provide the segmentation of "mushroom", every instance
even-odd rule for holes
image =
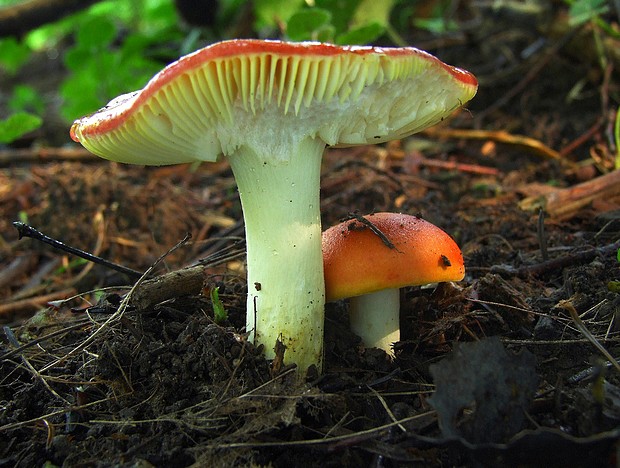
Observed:
[[[326,230],[322,235],[326,297],[328,302],[350,297],[349,312],[351,329],[359,336],[366,347],[377,347],[394,357],[392,344],[400,340],[399,312],[400,308],[400,288],[407,286],[417,286],[432,283],[462,280],[465,272],[462,254],[454,240],[445,232],[436,226],[420,218],[406,214],[377,213],[343,222]]]
[[[476,95],[477,81],[470,73],[447,65],[428,53],[412,48],[343,47],[326,44],[252,40],[234,40],[217,43],[183,57],[154,76],[142,90],[118,97],[101,110],[74,122],[70,136],[97,155],[118,162],[152,165],[215,161],[222,155],[228,159],[238,187],[245,220],[247,255],[247,330],[256,344],[264,344],[267,357],[273,359],[277,342],[285,345],[285,363],[296,363],[303,374],[313,364],[321,371],[323,348],[324,293],[319,196],[321,158],[325,147],[378,143],[406,136],[438,122]]]

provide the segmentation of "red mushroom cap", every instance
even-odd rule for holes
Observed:
[[[327,145],[342,146],[382,142],[404,137],[437,123],[473,97],[477,89],[477,79],[468,72],[448,65],[426,52],[413,48],[392,48],[340,46],[318,43],[294,43],[254,40],[233,40],[217,43],[180,58],[155,75],[143,89],[116,98],[101,110],[76,121],[71,128],[71,137],[99,156],[121,162],[156,165],[215,160],[219,155],[229,155],[241,146],[262,141],[284,140],[292,134],[302,137],[320,137]],[[292,114],[298,119],[283,118]]]
[[[412,215],[389,213],[377,213],[363,217],[385,236],[384,240],[367,225],[357,220],[346,221],[323,232],[323,252],[326,296],[326,300],[330,301],[367,294],[385,289],[448,281],[458,281],[464,277],[465,271],[462,254],[454,240],[445,232],[431,223]]]

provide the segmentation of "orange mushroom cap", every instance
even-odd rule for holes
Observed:
[[[363,217],[385,236],[384,240],[367,225],[357,220],[349,220],[332,227],[324,232],[322,236],[326,299],[330,301],[367,294],[385,289],[448,281],[458,281],[464,277],[465,269],[461,251],[453,239],[445,232],[436,226],[420,218],[406,214],[384,213],[377,213]]]

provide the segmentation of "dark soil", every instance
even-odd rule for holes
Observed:
[[[470,107],[434,131],[385,146],[327,150],[322,176],[322,213],[325,228],[351,212],[395,211],[417,214],[452,234],[463,251],[468,276],[459,283],[402,290],[401,335],[393,362],[381,350],[365,349],[347,327],[346,302],[327,304],[325,372],[298,386],[291,367],[276,372],[244,335],[246,286],[243,271],[242,217],[234,181],[225,162],[199,167],[144,168],[124,166],[83,156],[81,160],[18,160],[14,148],[4,148],[0,179],[0,317],[5,327],[0,352],[0,466],[275,466],[615,466],[620,428],[620,379],[611,357],[618,356],[620,197],[613,189],[562,215],[522,209],[524,199],[611,174],[616,150],[610,130],[619,101],[618,66],[612,53],[603,69],[591,43],[594,32],[587,26],[565,36],[562,12],[553,11],[530,28],[513,11],[483,12],[478,29],[440,41],[421,38],[415,43],[477,74],[481,87]],[[105,267],[79,261],[32,239],[19,240],[11,222],[21,219],[64,242],[141,272],[155,264],[151,278],[201,262],[182,292],[164,281],[161,298],[140,284],[127,296],[135,280]],[[229,317],[216,325],[209,292],[216,286]],[[45,135],[45,128],[35,142],[21,142],[30,154],[37,156],[36,141],[69,141],[65,135]],[[524,51],[539,40],[541,48]]]

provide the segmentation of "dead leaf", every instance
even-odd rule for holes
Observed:
[[[529,351],[525,350],[518,354],[507,353],[499,339],[495,336],[477,342],[469,343],[456,343],[453,352],[438,363],[430,366],[430,371],[435,381],[436,389],[429,401],[438,412],[440,428],[444,437],[462,437],[471,443],[504,441],[522,429],[525,418],[525,412],[537,387],[537,380],[534,357]]]

